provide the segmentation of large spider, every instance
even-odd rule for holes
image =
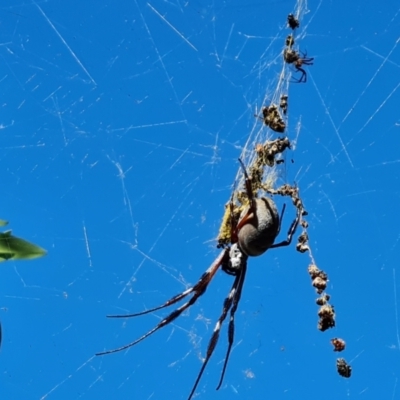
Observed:
[[[306,71],[301,67],[304,65],[313,65],[314,58],[309,58],[306,53],[301,53],[302,55],[300,57],[300,53],[295,50],[291,48],[285,48],[283,55],[284,57],[284,61],[289,64],[293,64],[296,69],[296,72],[300,71],[302,74],[300,78],[294,81],[298,83],[304,82],[305,83],[307,79]]]
[[[272,199],[265,197],[258,198],[253,195],[252,182],[241,160],[239,159],[245,178],[245,188],[248,200],[248,205],[242,212],[236,226],[232,226],[231,245],[225,247],[195,285],[170,299],[160,306],[137,313],[124,315],[109,315],[108,318],[129,318],[147,314],[165,308],[174,304],[193,293],[190,299],[168,315],[152,329],[134,341],[118,348],[98,353],[97,356],[118,352],[134,346],[160,329],[169,324],[195,303],[200,296],[204,294],[209,284],[220,267],[226,273],[235,277],[232,287],[223,304],[222,312],[216,324],[207,348],[207,353],[188,398],[190,400],[193,396],[204,371],[216,347],[223,322],[230,310],[230,317],[228,329],[228,347],[217,390],[221,387],[229,358],[234,339],[235,323],[234,318],[240,300],[247,268],[247,260],[249,256],[259,256],[269,249],[290,245],[301,217],[301,213],[298,207],[297,216],[290,226],[286,240],[273,244],[279,233],[285,206],[284,206],[280,217],[276,206]],[[231,221],[235,221],[232,216]]]

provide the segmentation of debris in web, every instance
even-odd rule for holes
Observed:
[[[318,322],[318,329],[323,332],[326,330],[335,326],[335,312],[333,306],[328,304],[324,304],[326,305],[321,306],[318,312],[318,317],[319,315],[320,319]]]
[[[293,46],[295,42],[294,39],[294,38],[292,34],[291,34],[287,36],[285,43],[285,44],[290,50]]]
[[[308,236],[307,232],[303,232],[298,238],[298,242],[296,246],[297,251],[301,252],[302,253],[309,251],[310,249],[308,245]]]
[[[333,338],[331,341],[332,345],[333,345],[335,353],[336,352],[340,352],[344,350],[346,345],[344,340],[340,338]]]
[[[285,130],[286,126],[278,110],[278,108],[275,104],[271,104],[270,106],[263,107],[262,111],[264,123],[268,126],[274,131],[279,133],[283,133]]]
[[[347,363],[344,358],[338,358],[336,364],[338,373],[343,377],[348,378],[351,376],[352,370],[351,366],[348,364]]]
[[[287,18],[288,26],[293,30],[299,27],[300,25],[298,18],[296,18],[293,14],[289,14]]]
[[[316,304],[321,306],[328,303],[330,298],[329,294],[323,293],[323,295],[318,298],[317,297]]]
[[[323,271],[319,270],[317,266],[313,264],[312,264],[308,267],[308,271],[310,275],[312,280],[312,284],[316,289],[317,293],[319,294],[323,293],[326,288],[328,280],[328,278],[327,274]]]
[[[262,188],[262,178],[263,168],[266,166],[272,167],[276,164],[283,162],[283,159],[276,159],[276,155],[283,153],[285,149],[290,149],[290,143],[287,137],[283,138],[279,138],[275,140],[269,141],[264,144],[257,144],[255,150],[257,155],[256,159],[250,169],[250,172],[256,181],[259,182],[259,188]]]
[[[308,272],[312,281],[312,285],[316,290],[316,291],[319,296],[316,301],[316,304],[320,307],[318,311],[319,320],[317,325],[319,330],[323,332],[328,329],[335,327],[335,311],[333,306],[329,304],[330,295],[325,292],[329,280],[327,273],[316,266],[314,262],[308,266]],[[350,377],[351,373],[351,367],[342,359],[337,359],[337,369],[339,374],[344,377]],[[345,350],[346,345],[344,340],[340,338],[334,338],[330,341],[333,346],[336,353]]]
[[[277,189],[268,189],[269,193],[282,195],[291,197],[294,205],[301,214],[301,226],[304,228],[298,239],[296,250],[302,253],[308,252],[312,262],[308,268],[308,272],[311,278],[312,284],[319,296],[316,300],[316,304],[319,306],[318,315],[319,318],[317,326],[321,333],[336,326],[336,315],[333,305],[329,304],[330,299],[330,295],[325,292],[329,280],[326,272],[318,268],[311,253],[307,229],[309,224],[302,217],[308,215],[299,196],[299,190],[297,186],[284,185]],[[307,79],[307,74],[303,67],[305,65],[313,65],[313,58],[309,58],[306,53],[302,53],[298,50],[294,49],[295,39],[293,34],[300,25],[299,18],[299,13],[295,14],[289,14],[287,18],[288,26],[294,31],[286,37],[285,44],[286,46],[283,52],[284,62],[295,67],[296,72],[301,73],[300,78],[293,81],[299,83],[301,82],[305,83]],[[342,376],[347,378],[351,376],[351,367],[343,358],[339,358],[336,363],[338,373]],[[344,340],[336,337],[330,340],[335,352],[340,352],[345,350],[346,345]],[[280,107],[284,115],[287,115],[288,94],[283,94],[280,100]]]

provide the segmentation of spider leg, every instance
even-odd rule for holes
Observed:
[[[227,352],[225,358],[223,369],[222,369],[220,381],[216,389],[217,391],[221,387],[224,377],[229,358],[231,350],[234,340],[234,333],[235,329],[234,320],[235,315],[241,296],[243,286],[246,272],[247,268],[247,263],[244,263],[240,272],[240,279],[238,283],[238,287],[233,300],[233,305],[230,312],[230,319],[228,329],[228,345]]]
[[[248,223],[248,221],[254,218],[254,212],[253,212],[251,207],[250,206],[245,216],[243,216],[239,222],[236,227],[236,232],[239,232],[242,227],[246,224]]]
[[[299,71],[302,73],[301,77],[299,79],[293,78],[295,83],[305,83],[307,79],[307,75],[305,70],[299,66],[295,66],[296,70],[296,72]]]
[[[252,190],[251,179],[248,175],[246,168],[242,160],[239,158],[238,160],[243,170],[243,172],[245,179],[245,183],[246,193],[249,200],[251,207],[253,204],[253,202],[254,198]]]
[[[281,222],[282,222],[286,206],[286,205],[284,202],[281,213],[279,220],[279,224],[277,234],[277,236],[280,232],[281,226]]]
[[[287,239],[283,241],[276,244],[271,245],[270,248],[274,248],[286,246],[290,245],[291,241],[300,221],[301,216],[301,212],[300,209],[297,209],[297,212],[295,220],[292,223],[289,229]]]
[[[248,223],[249,219],[252,219],[254,215],[254,196],[252,190],[251,179],[248,175],[246,168],[242,160],[239,158],[238,160],[243,170],[243,172],[245,179],[245,187],[247,196],[249,200],[249,208],[247,214],[241,218],[240,222],[237,225],[235,230],[236,234],[246,223]]]
[[[208,363],[213,353],[218,342],[220,330],[225,319],[232,306],[228,335],[229,337],[229,342],[227,354],[222,372],[221,381],[217,389],[219,388],[222,382],[233,341],[234,327],[234,316],[240,297],[246,272],[246,262],[236,276],[230,292],[227,298],[224,300],[222,313],[215,326],[213,333],[209,342],[205,359],[199,372],[191,392],[188,398],[190,400],[194,394],[199,382]]]
[[[194,286],[175,296],[170,299],[166,302],[160,306],[155,307],[141,312],[129,314],[115,315],[108,315],[105,317],[110,318],[129,318],[147,314],[167,307],[176,303],[191,293],[195,291],[196,291],[195,286]],[[204,275],[203,275],[198,283],[204,278]]]
[[[213,263],[201,277],[197,283],[192,287],[173,297],[161,306],[139,313],[134,314],[110,316],[112,318],[128,318],[149,313],[156,310],[162,309],[177,302],[191,293],[194,292],[193,297],[185,303],[173,311],[152,329],[134,341],[128,344],[112,350],[96,353],[96,356],[99,356],[113,353],[121,351],[131,347],[135,345],[151,335],[158,330],[175,320],[184,311],[196,302],[199,297],[205,292],[209,284],[221,265],[226,262],[229,257],[229,249],[224,249]]]

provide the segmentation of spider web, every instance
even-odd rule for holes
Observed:
[[[399,85],[400,50],[398,32],[400,17],[397,4],[334,1],[247,3],[236,1],[206,4],[202,2],[112,2],[108,0],[64,3],[51,0],[38,2],[11,1],[2,7],[1,51],[3,200],[2,219],[9,220],[14,233],[49,250],[46,258],[29,262],[8,262],[3,265],[1,298],[3,397],[31,399],[86,398],[186,399],[198,372],[210,337],[233,278],[220,272],[196,305],[173,323],[128,351],[97,358],[94,353],[121,346],[140,336],[167,314],[160,312],[127,321],[107,320],[104,315],[138,311],[158,305],[196,282],[218,254],[215,241],[225,205],[241,175],[237,160],[240,155],[249,165],[255,144],[276,137],[254,115],[285,92],[289,94],[287,132],[294,146],[276,172],[276,184],[297,182],[308,214],[310,245],[318,265],[330,275],[328,290],[337,314],[337,328],[322,333],[317,330],[315,295],[307,271],[309,256],[296,253],[294,245],[251,259],[236,322],[235,342],[222,389],[216,391],[227,343],[225,328],[197,391],[200,398],[256,398],[319,399],[329,391],[331,398],[356,397],[396,399],[399,395],[397,368],[400,348],[397,256],[399,252],[400,224],[397,208],[399,194]],[[313,66],[306,66],[307,84],[289,84],[282,70],[295,72],[282,62],[288,12],[299,13],[301,26],[296,33],[296,47],[315,58]],[[347,380],[337,375],[330,338],[340,336],[348,342],[345,357],[353,367],[353,376]],[[283,236],[295,214],[288,199],[276,199],[279,207],[288,204],[282,228]]]

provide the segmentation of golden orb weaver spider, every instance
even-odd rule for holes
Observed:
[[[229,293],[223,304],[222,312],[215,326],[207,348],[206,356],[187,400],[192,398],[208,363],[216,347],[222,325],[230,310],[230,316],[228,328],[228,345],[219,383],[216,389],[221,388],[227,366],[234,339],[235,325],[235,314],[239,304],[247,268],[247,260],[249,256],[260,256],[269,249],[290,245],[293,236],[301,219],[301,210],[297,207],[297,214],[289,229],[286,240],[273,244],[280,231],[280,227],[284,212],[285,205],[279,217],[276,205],[271,198],[263,197],[257,198],[253,193],[251,180],[241,159],[239,159],[245,179],[245,189],[248,201],[248,205],[243,210],[236,225],[231,227],[231,241],[230,245],[219,247],[225,247],[195,285],[174,296],[161,305],[138,313],[123,315],[109,315],[108,318],[129,318],[143,315],[163,309],[176,303],[193,293],[192,297],[185,303],[173,311],[152,329],[137,339],[121,347],[97,353],[96,355],[100,356],[117,352],[127,349],[137,344],[176,319],[187,309],[195,303],[200,296],[204,294],[208,286],[220,267],[225,273],[236,277]],[[234,225],[235,218],[231,217],[232,225]]]

